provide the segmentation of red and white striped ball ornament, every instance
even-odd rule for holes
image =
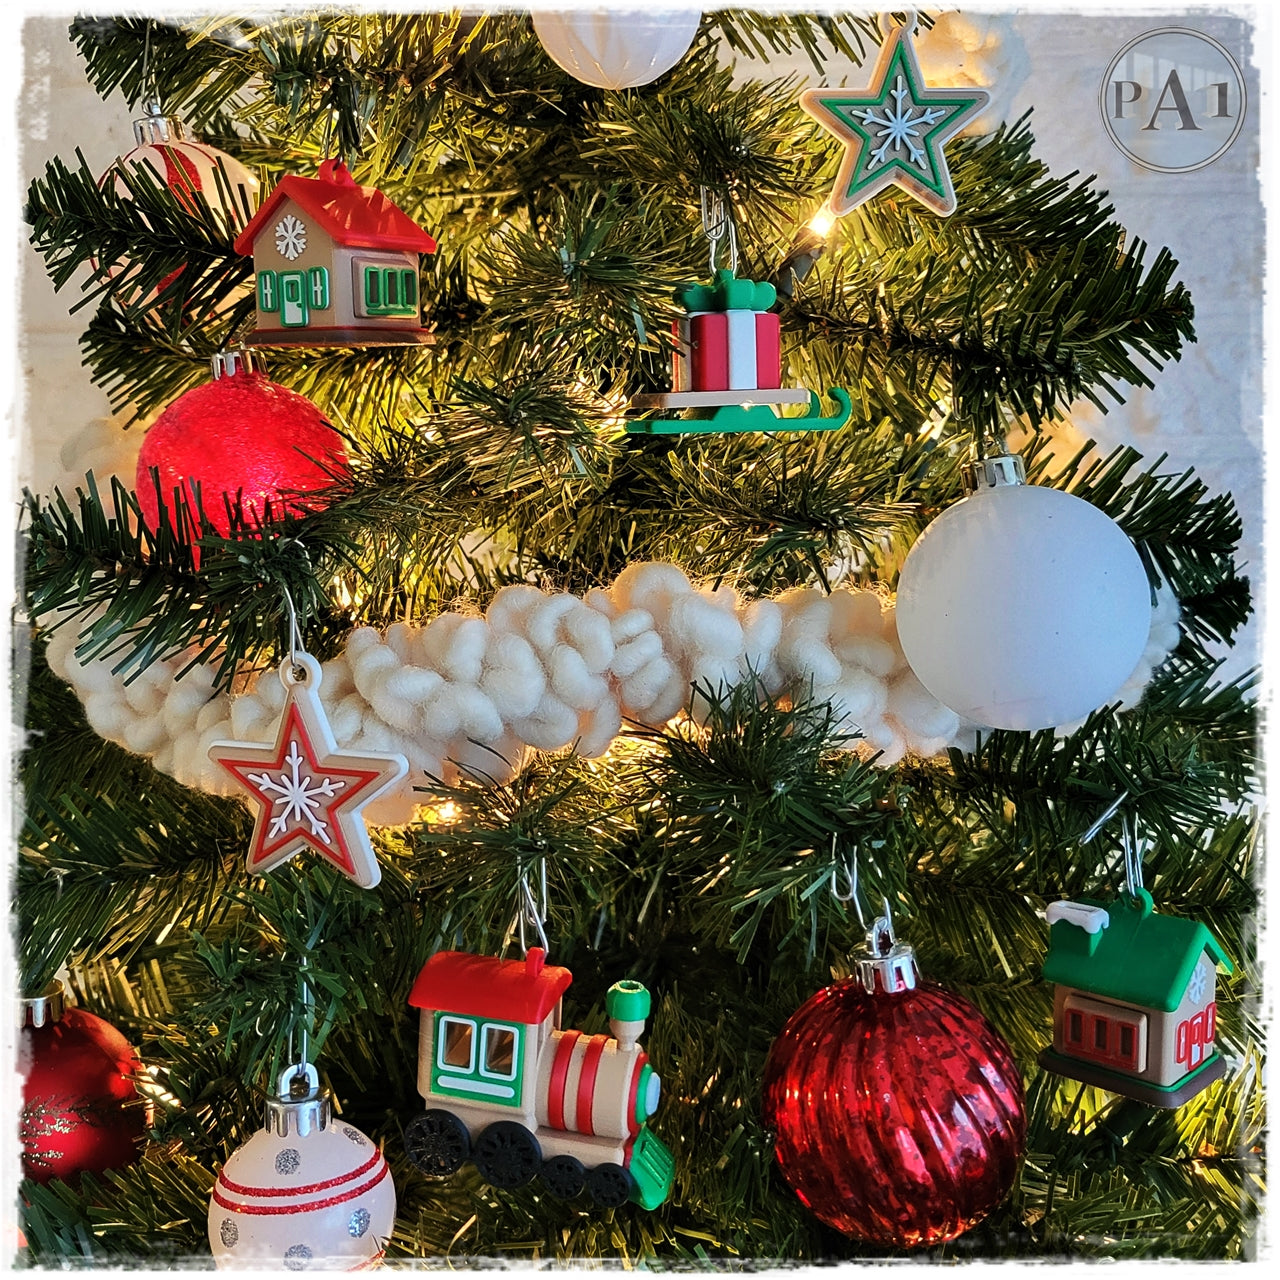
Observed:
[[[361,1132],[332,1115],[329,1091],[320,1089],[313,1065],[287,1067],[279,1080],[278,1096],[267,1099],[264,1126],[230,1156],[218,1177],[211,1197],[208,1224],[210,1246],[218,1270],[359,1270],[378,1265],[394,1225],[397,1199],[389,1168],[379,1148]],[[299,1098],[291,1095],[291,1085],[304,1079],[308,1090]]]

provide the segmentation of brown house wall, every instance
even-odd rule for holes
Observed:
[[[330,307],[324,311],[312,312],[307,329],[348,328],[418,329],[421,320],[416,317],[365,317],[357,315],[355,309],[355,265],[357,261],[407,266],[418,271],[420,256],[413,252],[352,249],[335,244],[308,213],[287,197],[254,242],[254,272],[265,270],[280,272],[327,268],[330,275]],[[307,246],[301,255],[291,261],[278,251],[275,240],[275,226],[288,215],[296,216],[306,227]],[[280,313],[266,313],[258,306],[256,312],[257,326],[263,329],[281,328]]]
[[[1069,995],[1076,994],[1093,1002],[1113,1006],[1118,1010],[1145,1015],[1147,1019],[1147,1069],[1143,1072],[1134,1074],[1134,1078],[1161,1086],[1173,1085],[1194,1068],[1177,1061],[1177,1029],[1180,1023],[1197,1015],[1216,999],[1216,973],[1208,983],[1204,997],[1196,1002],[1185,996],[1178,1008],[1170,1012],[1151,1009],[1100,996],[1090,992],[1061,984],[1055,986],[1054,1026],[1053,1047],[1060,1054],[1084,1062],[1095,1061],[1070,1050],[1065,1043],[1065,1004]],[[1212,1043],[1204,1048],[1204,1058],[1212,1051]]]

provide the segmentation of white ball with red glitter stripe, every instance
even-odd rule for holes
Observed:
[[[129,183],[139,165],[147,168],[189,214],[197,212],[197,194],[225,220],[232,235],[244,228],[258,205],[259,181],[239,160],[208,144],[187,138],[181,121],[160,115],[158,104],[149,104],[149,114],[133,124],[137,146],[114,162],[98,181],[101,188],[111,182],[120,198],[132,199]],[[123,261],[107,265],[107,273],[114,277],[129,266]],[[180,273],[179,269],[163,279],[157,288],[162,289]]]
[[[216,1265],[219,1270],[361,1270],[379,1263],[395,1220],[396,1196],[389,1168],[379,1148],[363,1133],[332,1115],[328,1091],[319,1090],[314,1067],[305,1064],[302,1075],[310,1087],[301,1099],[287,1096],[298,1069],[289,1067],[281,1079],[280,1097],[268,1099],[265,1125],[229,1157],[215,1183],[209,1210],[209,1241]]]

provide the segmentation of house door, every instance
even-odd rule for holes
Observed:
[[[302,271],[280,272],[279,281],[281,308],[281,323],[283,327],[305,327],[309,321],[309,317],[306,274]]]

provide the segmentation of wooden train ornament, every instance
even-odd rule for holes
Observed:
[[[778,297],[773,284],[737,278],[730,269],[720,268],[713,282],[682,287],[675,295],[688,314],[674,324],[673,391],[633,397],[631,408],[685,411],[691,416],[645,415],[627,422],[627,431],[639,434],[674,434],[793,430],[833,430],[845,425],[852,411],[849,393],[836,387],[828,393],[838,406],[836,414],[824,417],[818,393],[781,386],[780,318],[770,310]],[[781,417],[781,406],[807,404],[806,413],[795,417]]]
[[[378,189],[358,185],[343,162],[324,160],[315,179],[294,174],[283,177],[233,243],[237,252],[254,260],[257,298],[256,329],[245,341],[252,346],[354,346],[429,344],[433,338],[421,322],[419,291],[420,254],[436,252],[436,241]]]
[[[1055,986],[1053,1046],[1040,1054],[1041,1065],[1051,1071],[1156,1107],[1177,1108],[1225,1074],[1225,1062],[1216,1048],[1216,969],[1232,972],[1232,964],[1209,928],[1195,921],[1154,912],[1152,896],[1142,888],[1106,903],[1089,899],[1051,903],[1046,914],[1051,939],[1041,975]]]
[[[638,1040],[650,1011],[650,994],[639,982],[615,982],[605,997],[612,1035],[590,1035],[560,1026],[561,997],[573,980],[569,969],[546,964],[544,950],[534,947],[523,960],[505,960],[452,951],[436,952],[420,971],[408,1001],[421,1011],[418,1086],[427,1109],[406,1124],[405,1140],[408,1157],[428,1177],[449,1177],[470,1158],[489,1184],[506,1189],[524,1186],[538,1176],[549,1195],[568,1200],[586,1191],[600,1207],[616,1207],[630,1200],[649,1210],[659,1207],[670,1195],[674,1172],[674,1156],[648,1126],[660,1100],[661,1084]]]

